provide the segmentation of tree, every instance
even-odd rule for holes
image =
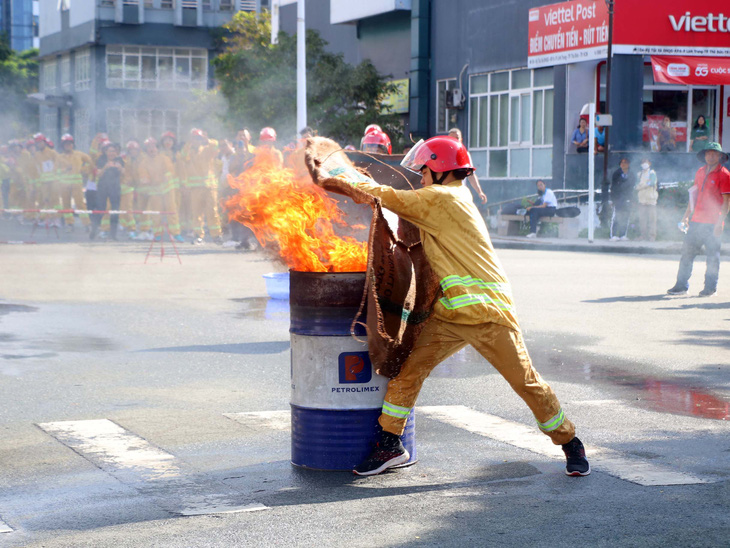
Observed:
[[[272,126],[282,135],[295,135],[296,129],[296,36],[280,33],[277,44],[270,44],[270,20],[266,11],[260,15],[239,11],[225,27],[221,39],[223,51],[213,62],[221,92],[228,101],[230,112],[230,123],[257,129],[266,126]],[[308,123],[323,135],[334,139],[343,144],[358,144],[367,124],[378,123],[389,134],[395,145],[402,140],[403,131],[399,115],[389,113],[389,107],[383,105],[383,99],[396,90],[396,86],[388,82],[368,60],[354,66],[347,64],[341,54],[333,54],[325,50],[327,43],[316,30],[308,29],[306,39],[307,99]]]
[[[11,49],[7,37],[2,36],[0,40],[0,93],[4,99],[4,106],[0,113],[0,139],[6,141],[11,138],[23,137],[37,130],[38,108],[26,101],[26,94],[37,91],[38,83],[38,51],[33,49],[22,52],[16,52]]]

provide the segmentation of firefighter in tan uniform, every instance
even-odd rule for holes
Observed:
[[[8,167],[10,183],[8,202],[4,207],[23,209],[27,201],[26,195],[27,187],[26,178],[22,164],[22,160],[24,152],[21,142],[17,140],[12,140],[9,142],[8,153],[6,163]]]
[[[58,153],[51,148],[49,140],[43,134],[39,133],[34,136],[36,150],[34,157],[38,172],[38,182],[36,186],[37,198],[40,209],[61,209],[58,175]],[[51,225],[60,227],[60,219],[58,215],[50,213],[41,214],[40,219]]]
[[[25,181],[24,205],[24,209],[29,210],[36,209],[38,200],[37,191],[38,178],[39,172],[34,158],[35,148],[35,141],[31,139],[25,142],[24,150],[19,154],[18,167]],[[26,224],[33,224],[39,216],[35,213],[25,212],[24,217]]]
[[[170,235],[180,241],[184,241],[180,235],[180,227],[178,219],[172,184],[174,173],[174,167],[169,157],[159,152],[156,140],[149,137],[144,143],[145,151],[139,166],[139,176],[142,186],[148,189],[149,197],[147,208],[152,211],[159,211],[170,212],[165,215],[152,215],[152,222],[155,241],[161,240],[163,233],[163,222],[166,222]]]
[[[184,146],[181,154],[184,164],[186,186],[190,200],[191,214],[191,222],[193,233],[193,244],[203,244],[204,227],[207,223],[208,233],[216,244],[223,244],[221,222],[218,210],[218,179],[216,175],[216,160],[218,156],[218,142],[208,138],[204,131],[194,128],[191,132],[191,140]]]
[[[370,456],[353,470],[357,475],[373,475],[409,460],[409,454],[399,439],[423,383],[435,366],[465,346],[470,344],[493,365],[531,409],[541,430],[555,443],[562,446],[567,458],[566,474],[583,476],[591,473],[582,443],[576,438],[574,425],[566,417],[555,394],[533,367],[517,320],[510,286],[492,246],[485,224],[473,201],[469,190],[461,182],[475,170],[464,144],[447,137],[435,137],[418,143],[404,159],[401,165],[421,174],[424,188],[417,190],[398,190],[378,184],[364,177],[348,181],[359,189],[381,199],[382,205],[419,228],[425,252],[432,268],[439,278],[443,296],[435,305],[433,315],[424,328],[399,374],[389,382],[379,422],[383,430],[380,440]]]
[[[121,186],[120,209],[126,211],[133,211],[135,208],[135,193],[139,179],[139,165],[142,159],[141,149],[139,143],[135,140],[129,140],[126,145],[126,154],[124,158],[124,169]],[[123,229],[127,231],[127,234],[130,239],[137,239],[137,224],[133,213],[120,214],[120,223]]]
[[[63,209],[68,210],[72,209],[72,199],[75,210],[87,209],[83,192],[84,178],[88,178],[93,173],[93,163],[89,155],[74,149],[74,138],[69,134],[64,134],[61,139],[61,152],[58,157],[58,179]],[[63,213],[66,233],[73,231],[74,223],[74,213]],[[84,226],[90,226],[90,219],[88,214],[81,214],[80,218]]]

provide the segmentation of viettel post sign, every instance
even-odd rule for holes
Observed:
[[[580,62],[595,59],[605,58],[607,54],[608,34],[608,12],[606,4],[603,0],[576,0],[529,9],[529,26],[528,67],[532,68]]]
[[[708,56],[722,57],[730,55],[730,4],[725,0],[616,0],[615,7],[613,43],[615,53],[632,54]]]

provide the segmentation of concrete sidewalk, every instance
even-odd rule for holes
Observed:
[[[642,241],[612,241],[605,239],[596,239],[590,244],[586,238],[551,238],[545,237],[529,238],[522,236],[501,236],[490,234],[494,247],[498,249],[512,249],[566,251],[652,255],[681,255],[682,241],[658,241],[654,242]],[[730,256],[730,246],[725,243],[721,252],[722,256]]]

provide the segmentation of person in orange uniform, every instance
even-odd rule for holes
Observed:
[[[34,137],[36,151],[34,157],[38,172],[37,197],[40,209],[61,209],[59,186],[58,181],[58,154],[49,145],[49,140],[41,133],[36,133]],[[43,214],[39,217],[48,224],[60,227],[60,219],[58,215],[52,214]]]
[[[273,157],[278,167],[283,167],[284,161],[283,154],[276,148],[277,134],[273,128],[269,127],[265,127],[260,131],[259,140],[259,145],[257,148],[257,155],[260,153],[264,153]]]
[[[174,176],[174,165],[168,156],[159,152],[155,138],[148,138],[144,143],[144,155],[139,166],[139,177],[141,185],[148,189],[149,197],[147,208],[152,211],[161,211],[168,212],[163,220],[163,215],[154,215],[152,220],[154,239],[159,242],[163,235],[163,222],[167,222],[167,228],[171,236],[180,242],[184,241],[180,234],[180,226],[177,213],[172,183]]]
[[[64,134],[61,139],[61,151],[58,162],[59,172],[58,178],[63,209],[68,210],[72,209],[72,200],[76,209],[86,209],[84,193],[84,178],[88,178],[93,170],[93,162],[89,155],[75,149],[74,137],[69,134]],[[72,232],[74,228],[74,213],[63,213],[66,232]],[[83,214],[79,216],[85,227],[90,227],[89,215]]]
[[[392,145],[389,136],[384,132],[375,130],[364,136],[361,141],[361,149],[363,152],[384,154],[392,154]]]
[[[121,186],[120,209],[126,211],[133,211],[135,208],[135,192],[139,179],[139,165],[142,159],[141,150],[138,141],[131,140],[126,143],[126,154],[124,158],[124,169]],[[137,239],[137,230],[136,220],[133,213],[120,214],[120,223],[122,227],[127,233],[128,239]]]
[[[190,132],[191,138],[181,152],[181,158],[184,164],[186,183],[190,198],[193,236],[192,243],[196,245],[203,244],[204,228],[207,223],[208,232],[215,244],[223,244],[221,222],[218,210],[218,180],[216,174],[216,160],[218,156],[218,142],[208,138],[203,130],[195,128]]]
[[[317,178],[322,180],[336,175],[361,191],[379,198],[383,206],[419,228],[423,248],[434,273],[439,277],[443,296],[435,304],[433,312],[397,376],[389,381],[379,421],[382,431],[380,439],[370,455],[353,470],[356,475],[370,476],[406,462],[411,458],[400,439],[424,381],[438,364],[467,345],[471,345],[496,368],[533,412],[539,429],[562,447],[567,459],[566,475],[586,476],[591,472],[582,443],[575,435],[575,426],[567,418],[554,392],[533,367],[517,319],[511,287],[493,247],[483,219],[462,181],[475,169],[464,144],[445,136],[418,142],[400,164],[421,175],[424,188],[416,190],[398,190],[381,185],[362,175],[356,178],[348,173],[318,173]]]

